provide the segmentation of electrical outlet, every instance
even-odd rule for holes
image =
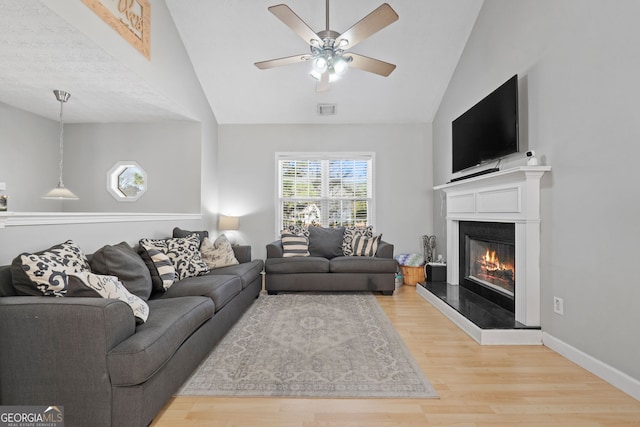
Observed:
[[[2,182],[0,182],[0,190],[4,191],[5,189],[6,191],[6,183]]]
[[[554,297],[554,312],[560,315],[563,315],[563,299],[558,297]]]

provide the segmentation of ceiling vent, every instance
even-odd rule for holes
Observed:
[[[319,104],[318,103],[317,108],[318,115],[323,116],[332,115],[336,115],[337,111],[337,105],[335,104]]]

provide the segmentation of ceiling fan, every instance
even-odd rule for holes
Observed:
[[[393,64],[346,51],[397,20],[399,15],[385,2],[342,34],[329,29],[329,0],[326,0],[326,29],[316,33],[298,16],[285,3],[269,7],[268,10],[272,13],[310,45],[310,53],[269,60],[254,63],[260,69],[267,69],[311,60],[312,66],[311,75],[317,80],[316,91],[321,92],[329,90],[331,82],[341,77],[346,71],[350,67],[377,74],[386,77],[397,67]]]

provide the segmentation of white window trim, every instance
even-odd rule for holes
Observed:
[[[280,177],[279,162],[289,160],[340,160],[344,159],[355,160],[371,160],[370,180],[371,190],[370,214],[369,221],[371,226],[376,230],[376,196],[377,192],[376,183],[376,157],[375,152],[279,152],[275,152],[275,171],[274,175],[275,181],[275,198],[274,202],[276,214],[274,227],[276,239],[280,238],[280,234],[282,221],[282,213],[280,207],[280,197],[279,193],[280,189]]]
[[[120,202],[135,202],[147,191],[148,185],[148,177],[146,172],[136,161],[118,161],[107,173],[107,190],[112,196],[116,200]],[[118,177],[125,169],[130,167],[136,168],[140,171],[144,178],[144,185],[141,191],[134,196],[127,196],[122,193],[118,187]]]

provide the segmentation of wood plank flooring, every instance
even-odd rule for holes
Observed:
[[[417,294],[414,287],[403,286],[391,297],[379,296],[378,300],[416,360],[438,392],[441,399],[337,399],[174,397],[152,423],[151,427],[205,426],[315,427],[460,426],[640,426],[640,402],[622,392],[544,346],[480,346]]]

